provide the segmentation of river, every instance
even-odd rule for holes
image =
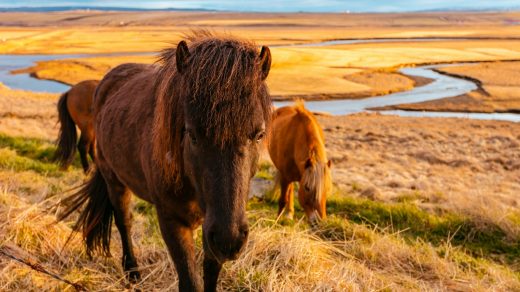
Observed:
[[[406,103],[415,103],[456,96],[470,92],[478,88],[476,84],[470,81],[441,74],[434,71],[432,69],[445,66],[450,66],[454,64],[441,64],[417,67],[406,67],[399,70],[404,75],[425,77],[435,80],[430,83],[410,90],[376,97],[356,99],[314,101],[306,101],[306,107],[313,111],[325,112],[335,115],[343,115],[366,111],[372,111],[371,108],[395,105]],[[61,93],[68,90],[69,86],[58,82],[33,78],[28,74],[9,74],[13,70],[33,66],[35,62],[40,61],[97,56],[118,55],[136,55],[132,53],[117,53],[115,54],[74,54],[52,55],[0,55],[0,82],[13,89],[21,89],[39,92]],[[477,119],[504,120],[520,122],[520,114],[506,113],[476,113],[454,112],[433,112],[411,111],[393,110],[389,111],[378,111],[383,114],[392,114],[402,116],[429,117],[455,117]],[[381,42],[410,41],[409,39],[379,39],[375,40],[338,40],[304,44],[290,45],[292,47],[304,47],[348,44]],[[291,102],[274,102],[275,106],[282,106]],[[423,41],[444,40],[440,39],[417,39]],[[143,55],[152,53],[139,53]]]

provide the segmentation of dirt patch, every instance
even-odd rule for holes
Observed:
[[[492,202],[508,209],[513,200],[515,205],[520,204],[520,199],[517,195],[520,191],[520,172],[512,171],[520,166],[520,154],[518,150],[520,143],[520,123],[444,118],[405,118],[375,114],[355,114],[357,115],[331,117],[323,116],[318,117],[324,128],[328,157],[333,160],[334,182],[341,188],[350,190],[361,196],[366,196],[366,189],[377,189],[381,200],[389,200],[415,191],[427,197],[438,196],[441,192],[446,200],[435,207],[439,208],[459,208],[484,202]]]

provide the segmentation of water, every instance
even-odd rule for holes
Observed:
[[[20,89],[41,92],[61,93],[66,91],[70,88],[69,86],[58,82],[45,80],[40,80],[35,78],[31,78],[29,74],[11,74],[10,71],[17,69],[33,66],[36,61],[44,61],[57,59],[70,58],[74,57],[74,55],[0,55],[0,82],[12,89]]]
[[[157,53],[143,52],[139,52],[135,53],[111,53],[89,54],[71,54],[49,55],[42,54],[40,55],[4,55],[0,54],[0,82],[12,89],[20,89],[38,92],[61,93],[70,89],[70,86],[59,82],[48,80],[43,80],[31,77],[30,75],[25,73],[19,74],[11,74],[10,72],[13,70],[30,67],[39,61],[82,58],[89,57],[105,57],[109,56],[140,55],[153,55]]]
[[[344,45],[355,44],[378,43],[382,43],[405,42],[425,42],[448,41],[457,41],[478,40],[478,38],[382,38],[378,39],[350,39],[336,40],[324,41],[316,43],[311,43],[293,44],[289,47],[320,47],[327,46]],[[276,47],[286,47],[286,45],[273,46]]]
[[[417,87],[411,90],[377,97],[373,97],[361,99],[345,100],[307,101],[306,106],[309,110],[327,112],[336,115],[341,115],[365,111],[375,107],[380,107],[403,104],[404,103],[416,103],[443,98],[457,96],[469,92],[478,88],[474,83],[466,80],[443,75],[431,70],[433,68],[442,66],[441,64],[436,66],[429,66],[404,68],[399,70],[403,74],[407,75],[425,77],[435,80],[425,86]],[[275,102],[275,106],[284,106],[292,102]]]
[[[520,122],[520,114],[508,113],[474,113],[452,112],[436,112],[414,111],[391,110],[387,111],[379,111],[379,113],[386,115],[396,115],[406,117],[426,117],[441,118],[439,117],[448,118],[464,118],[468,119],[489,120],[498,120],[516,122]]]
[[[411,90],[382,96],[351,100],[306,101],[306,105],[311,111],[322,112],[327,112],[333,115],[343,115],[366,111],[371,111],[372,108],[396,105],[407,103],[416,103],[461,95],[477,89],[477,85],[470,81],[440,74],[431,69],[435,68],[462,64],[441,64],[439,65],[403,68],[399,70],[403,75],[418,76],[433,79],[434,81],[424,86],[416,87]],[[9,74],[13,70],[33,66],[35,62],[50,60],[99,56],[142,55],[152,55],[155,53],[144,52],[142,53],[81,54],[49,55],[0,55],[0,82],[13,89],[21,89],[39,92],[62,93],[69,89],[69,86],[58,82],[33,78],[28,74]],[[474,113],[452,112],[433,112],[411,111],[393,110],[389,111],[378,111],[383,114],[392,114],[402,116],[427,117],[455,117],[475,119],[487,119],[520,122],[520,115],[511,113]],[[293,45],[289,47],[304,47],[376,42],[408,41],[401,39],[375,39],[373,40],[339,40],[308,44]],[[414,39],[413,41],[432,41],[445,40],[441,38]],[[290,104],[293,102],[273,102],[278,107]]]

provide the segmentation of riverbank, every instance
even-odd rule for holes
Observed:
[[[420,111],[453,112],[488,113],[520,113],[520,73],[520,62],[516,61],[504,61],[502,62],[486,62],[440,67],[435,70],[441,73],[460,78],[468,79],[478,85],[478,89],[465,94],[452,97],[419,103],[408,103],[379,108],[376,110],[397,110]]]
[[[432,41],[426,44],[422,41],[408,42],[406,50],[401,44],[393,42],[388,43],[341,45],[323,47],[317,42],[314,47],[275,47],[271,49],[273,56],[273,66],[268,81],[273,99],[279,101],[301,98],[308,100],[343,99],[352,99],[363,98],[410,90],[415,87],[428,84],[431,80],[402,75],[396,70],[403,65],[448,62],[489,61],[520,58],[520,51],[498,49],[504,42],[464,41]],[[31,67],[14,71],[20,73],[28,73],[38,78],[58,81],[67,84],[73,84],[86,79],[100,79],[111,68],[124,62],[136,62],[151,63],[155,61],[154,56],[126,56],[117,55],[108,57],[97,57],[42,61]],[[467,111],[478,112],[490,112],[490,109],[471,108]],[[437,109],[441,111],[457,111],[456,108],[448,109],[451,105],[447,102],[447,106]],[[513,47],[519,41],[505,42]],[[460,99],[463,104],[465,99]]]

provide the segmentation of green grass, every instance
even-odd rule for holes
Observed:
[[[61,176],[59,169],[57,165],[51,163],[47,163],[36,160],[31,159],[23,156],[18,155],[15,151],[5,148],[0,148],[0,168],[7,169],[11,169],[15,171],[26,171],[31,170],[41,174],[53,176]]]
[[[477,258],[481,257],[500,262],[513,263],[518,264],[520,257],[520,239],[512,239],[498,226],[490,223],[475,222],[472,218],[459,214],[446,212],[438,214],[433,214],[421,209],[412,202],[419,196],[414,193],[395,203],[378,202],[362,198],[354,198],[337,190],[327,201],[327,212],[329,216],[318,232],[323,239],[336,240],[347,240],[353,235],[350,224],[361,224],[370,226],[382,233],[394,233],[410,242],[421,240],[437,246],[448,244],[461,248]],[[272,199],[273,195],[269,193],[265,199],[249,200],[248,209],[258,211],[274,220],[277,212],[277,200]],[[296,199],[295,202],[295,218],[300,218],[304,216]],[[276,224],[289,225],[291,224],[282,220]],[[365,234],[360,237],[364,240],[368,240],[370,236]],[[253,221],[260,219],[256,215]],[[511,214],[515,220],[517,215]]]
[[[161,234],[156,211],[154,206],[146,201],[134,196],[134,211],[139,214],[145,218],[144,225],[144,229],[143,233],[146,235],[143,238],[145,242],[154,243],[160,246],[164,246]]]
[[[275,171],[272,166],[268,163],[261,163],[255,176],[258,178],[260,178],[268,180],[274,180],[274,173]]]
[[[509,262],[516,261],[520,258],[520,241],[510,239],[504,231],[497,226],[490,223],[484,224],[475,222],[470,218],[462,215],[451,213],[446,213],[438,215],[429,213],[406,201],[398,203],[385,203],[362,199],[346,197],[333,197],[327,201],[328,213],[337,215],[359,224],[369,224],[387,232],[398,232],[404,237],[412,240],[421,239],[436,245],[449,241],[453,245],[460,246],[475,255]]]
[[[43,174],[48,174],[54,176],[59,176],[59,167],[52,161],[56,148],[51,142],[41,139],[17,137],[13,137],[0,133],[0,167],[7,169],[12,169],[16,171],[22,171],[31,170]],[[80,167],[79,157],[77,157],[73,163],[72,166],[76,168]]]
[[[9,148],[16,151],[17,155],[25,157],[33,160],[37,160],[43,162],[52,162],[52,158],[55,152],[55,147],[48,141],[38,139],[17,137],[13,137],[2,134],[0,134],[0,148]]]

